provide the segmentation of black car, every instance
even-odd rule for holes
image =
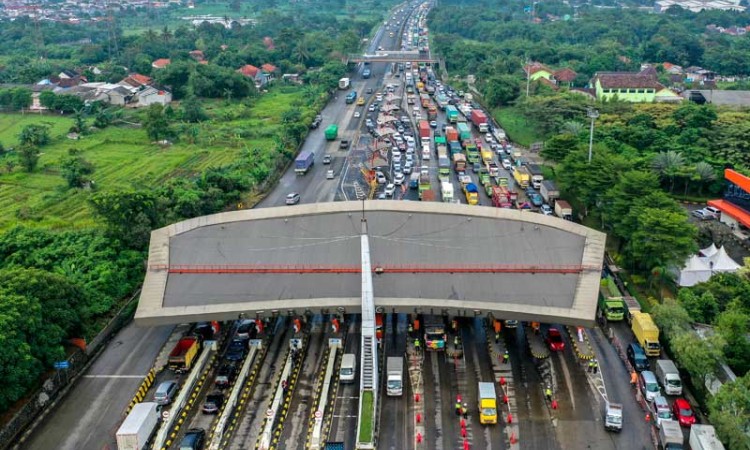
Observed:
[[[224,364],[220,367],[215,380],[215,384],[217,388],[223,389],[229,387],[233,381],[237,372],[237,366],[234,362],[229,362]]]
[[[192,428],[194,429],[189,429],[183,438],[178,448],[181,450],[202,450],[204,445],[205,437],[205,430],[201,428]]]
[[[636,371],[640,372],[645,370],[649,370],[649,364],[648,359],[643,348],[639,344],[635,343],[628,344],[627,353],[627,357],[629,361]]]
[[[202,412],[205,414],[217,414],[221,408],[223,404],[224,400],[224,395],[219,392],[207,395],[206,399],[202,407]]]
[[[247,341],[239,339],[234,339],[230,344],[227,350],[225,358],[228,361],[240,361],[244,358],[247,347],[246,343]]]

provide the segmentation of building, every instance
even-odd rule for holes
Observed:
[[[541,63],[535,62],[526,65],[523,69],[529,81],[537,81],[556,90],[561,86],[571,87],[578,74],[570,68],[565,68],[554,70]]]
[[[684,100],[679,95],[659,83],[651,67],[641,72],[596,72],[590,83],[595,90],[597,100],[606,101],[615,99],[630,102],[678,102]]]
[[[259,88],[275,80],[275,75],[278,69],[274,65],[266,63],[259,68],[253,65],[248,64],[243,66],[236,71],[238,72],[254,81],[256,88]]]
[[[162,69],[168,66],[171,62],[171,60],[167,58],[162,58],[155,60],[152,64],[152,68],[157,69]]]
[[[727,182],[727,186],[722,199],[712,200],[708,202],[708,206],[713,206],[721,211],[720,221],[735,229],[741,225],[750,228],[750,178],[731,169],[725,169],[725,178]]]
[[[553,71],[542,63],[534,62],[524,66],[524,71],[527,77],[531,81],[535,81],[542,78],[552,81]]]
[[[687,99],[696,103],[701,104],[710,103],[725,106],[746,107],[750,106],[750,91],[730,90],[704,89],[696,90],[690,89],[682,92],[682,96]]]
[[[683,9],[689,10],[693,12],[699,12],[703,10],[713,10],[711,9],[730,11],[744,11],[746,7],[740,6],[740,0],[657,0],[654,4],[654,11],[658,13],[662,13],[672,6],[677,6]]]
[[[137,106],[142,107],[149,106],[153,104],[160,104],[164,106],[170,103],[172,99],[172,95],[169,91],[157,89],[153,87],[148,87],[137,93]]]

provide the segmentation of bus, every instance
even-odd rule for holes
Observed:
[[[429,315],[424,317],[423,321],[424,323],[424,335],[425,349],[427,350],[444,351],[446,346],[446,328],[444,319],[440,316]]]

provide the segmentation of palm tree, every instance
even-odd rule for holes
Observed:
[[[716,180],[717,177],[716,172],[713,167],[709,164],[705,162],[700,162],[695,165],[695,171],[697,178],[699,182],[699,195],[702,195],[702,190],[705,184],[708,184]]]
[[[562,125],[561,132],[564,134],[569,134],[575,136],[579,136],[583,130],[584,126],[580,122],[572,121],[567,121]]]
[[[169,42],[173,36],[172,32],[169,30],[168,26],[165,25],[162,31],[162,32],[161,36],[165,43],[169,43]]]
[[[655,156],[651,166],[658,174],[661,178],[669,178],[670,182],[670,193],[673,193],[675,178],[680,172],[680,171],[685,164],[685,160],[681,153],[670,150],[665,152],[661,152]]]

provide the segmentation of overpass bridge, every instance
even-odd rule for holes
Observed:
[[[436,64],[439,63],[439,60],[431,57],[429,52],[409,51],[393,51],[386,50],[374,52],[376,54],[348,54],[345,63],[376,62],[396,62],[394,63],[410,62]]]
[[[147,272],[135,320],[141,325],[236,319],[240,314],[249,317],[363,312],[363,279],[370,279],[372,306],[379,312],[400,312],[472,317],[489,313],[498,318],[581,325],[593,325],[606,235],[568,221],[524,211],[441,203],[369,201],[324,203],[237,211],[189,219],[152,232]],[[367,240],[367,265],[365,261],[362,239]],[[367,227],[360,225],[364,215]]]

